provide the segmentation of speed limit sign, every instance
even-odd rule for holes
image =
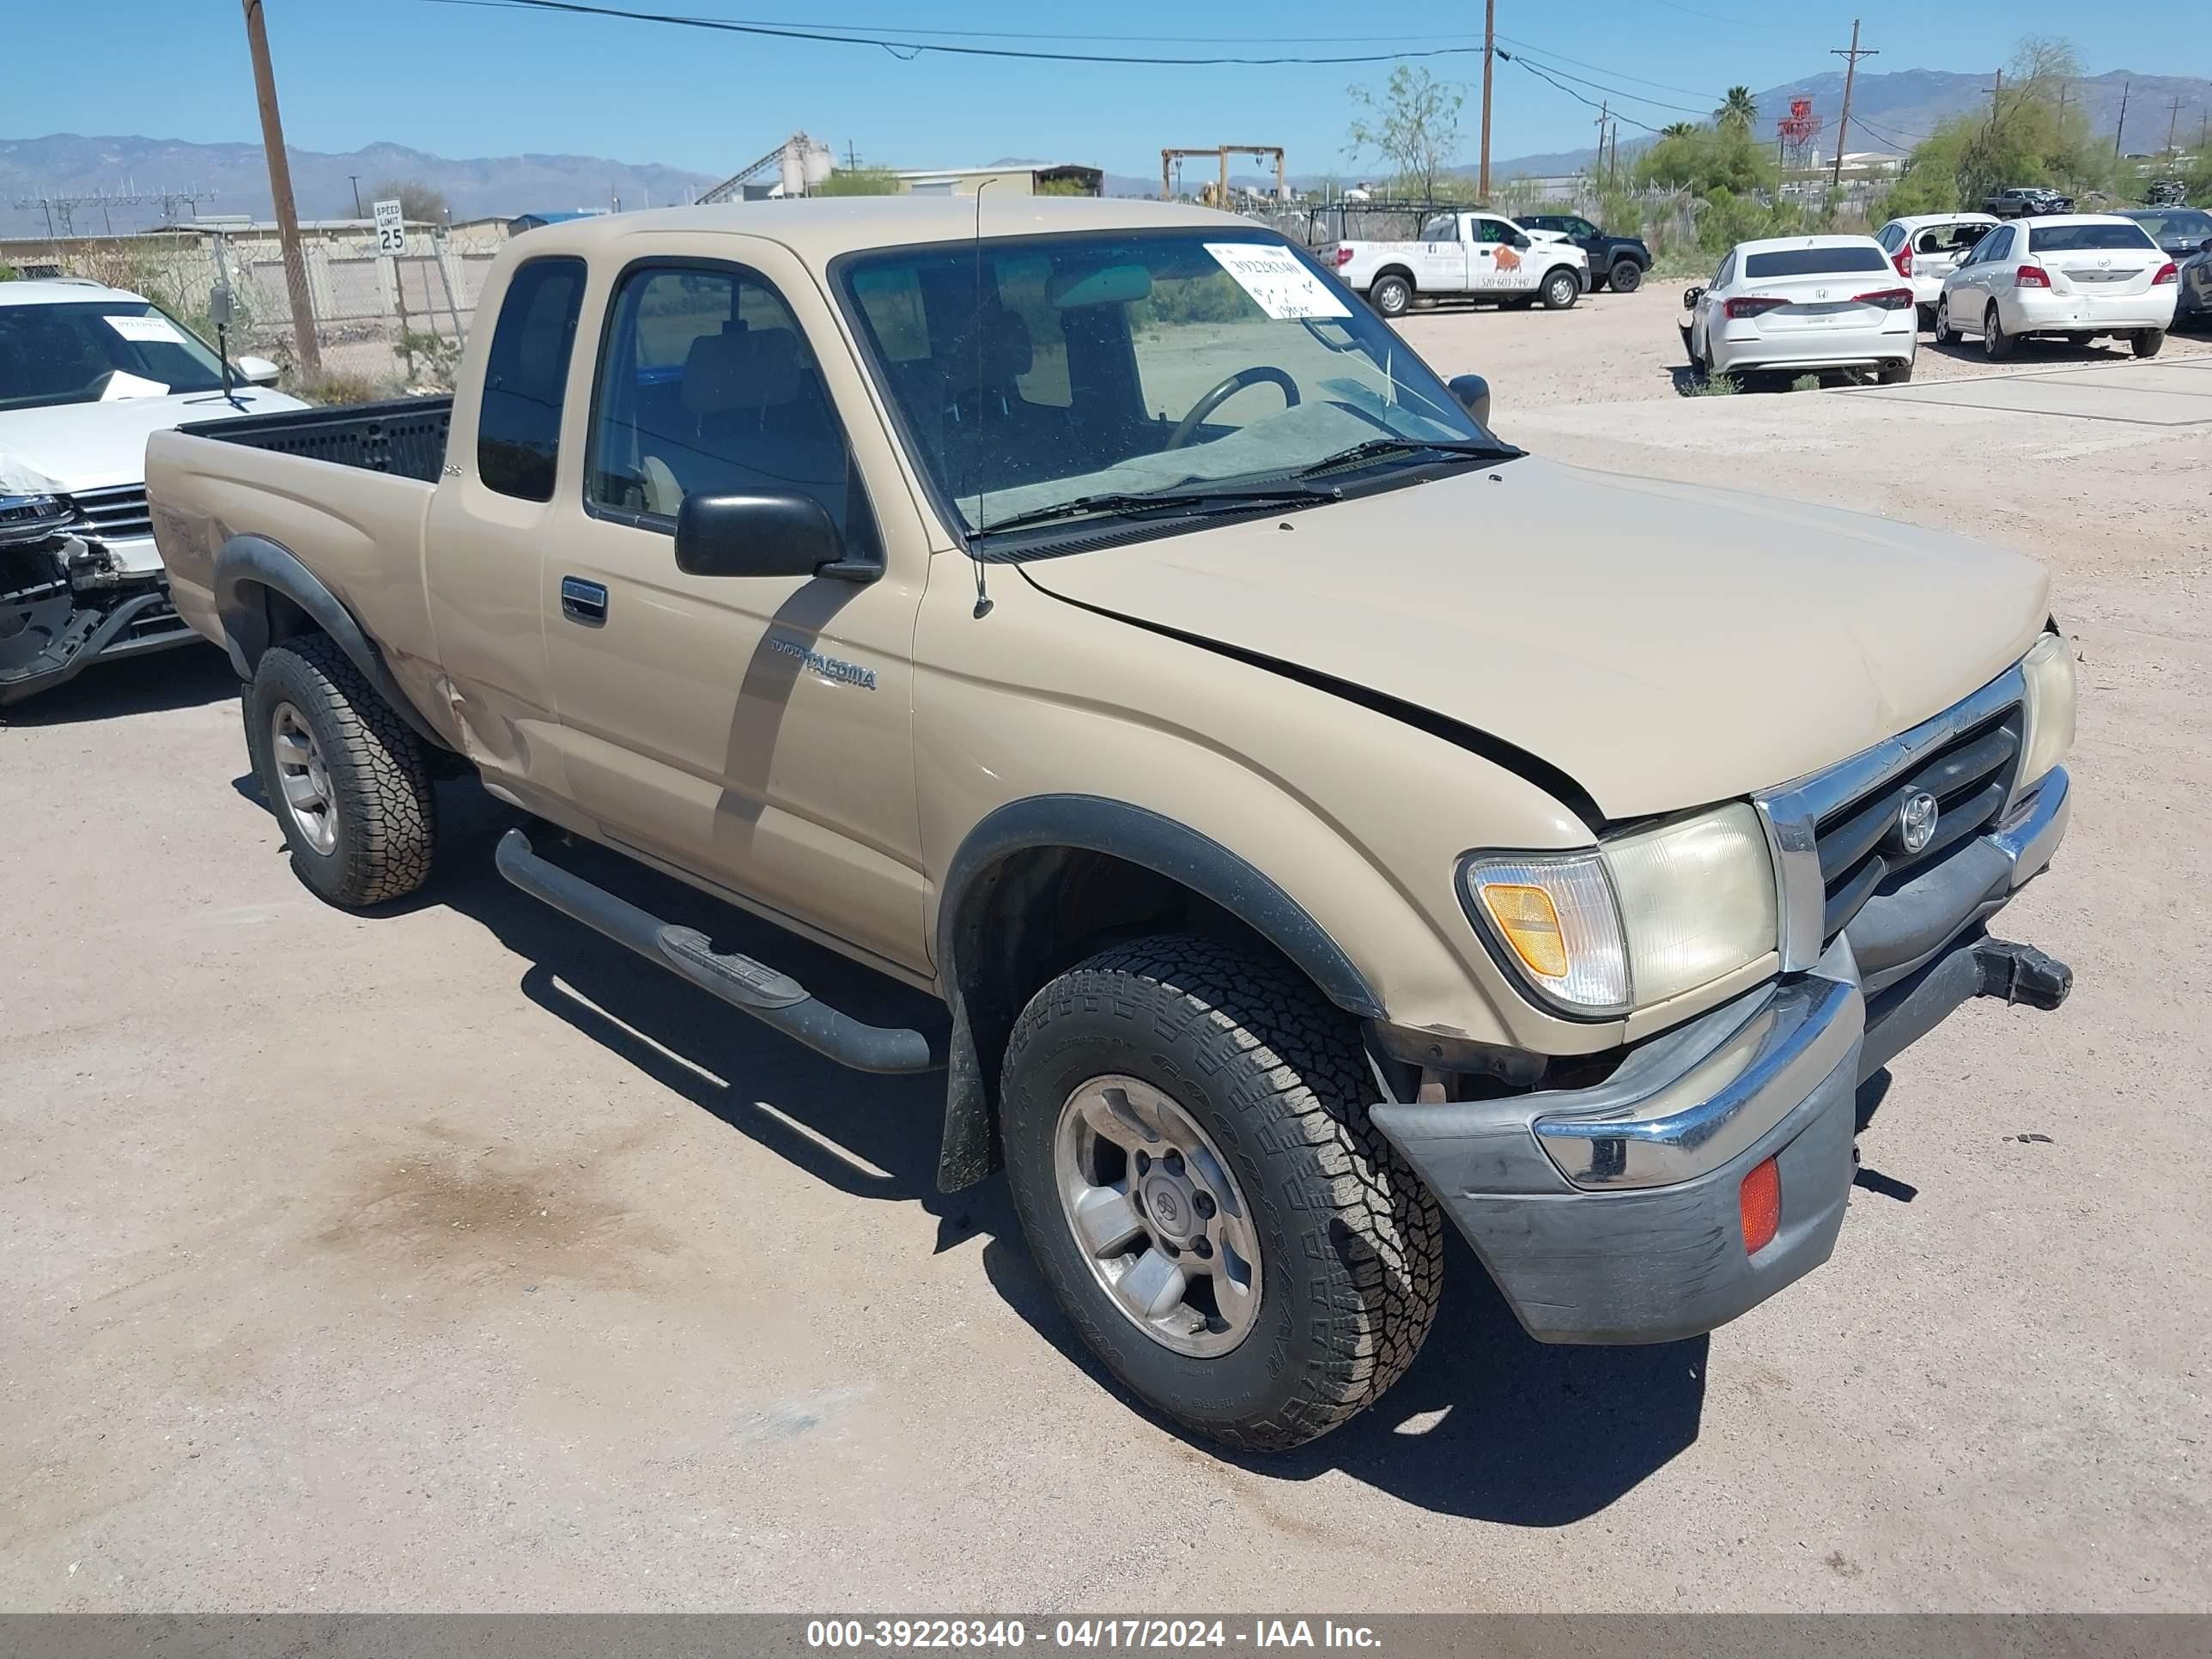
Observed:
[[[402,254],[406,251],[402,204],[396,200],[380,200],[374,204],[374,222],[377,231],[380,252],[389,254]]]

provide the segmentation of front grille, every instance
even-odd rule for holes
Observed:
[[[1986,830],[1998,817],[2010,792],[2022,742],[2022,709],[2016,702],[1991,715],[1819,819],[1815,834],[1825,901],[1822,927],[1823,940],[1833,939],[1876,894],[1890,892],[1967,839]],[[1939,810],[1934,835],[1917,853],[1905,852],[1899,833],[1900,811],[1911,796],[1923,792],[1936,799]]]
[[[69,498],[76,508],[87,538],[105,543],[147,538],[153,534],[146,489],[143,483],[103,489],[73,492]]]

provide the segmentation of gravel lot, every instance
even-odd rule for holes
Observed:
[[[1643,1350],[1544,1349],[1521,1336],[1462,1249],[1436,1340],[1376,1413],[1291,1458],[1224,1462],[1132,1411],[1074,1352],[1020,1245],[1000,1181],[948,1201],[933,1191],[936,1090],[840,1073],[530,903],[490,873],[501,812],[470,787],[448,786],[444,873],[421,901],[368,920],[318,904],[295,879],[244,773],[234,687],[211,649],[101,669],[0,726],[7,1085],[0,1097],[0,1600],[8,1610],[531,1608],[2204,1610],[2212,1575],[2208,1054],[2208,586],[2209,428],[1909,402],[1865,391],[1683,400],[1671,284],[1564,313],[1416,314],[1403,331],[1442,370],[1490,374],[1504,434],[1564,459],[1738,484],[1970,531],[2044,557],[2083,661],[2076,815],[2058,866],[2002,924],[2073,963],[2079,989],[2061,1014],[1970,1007],[1903,1057],[1861,1140],[1866,1169],[1834,1261],[1712,1338]],[[2212,422],[2212,342],[2176,341],[2155,397]],[[779,945],[824,994],[887,1010],[904,994]],[[1985,374],[1923,345],[1919,380]],[[2033,349],[2014,373],[2075,368],[2083,355]]]

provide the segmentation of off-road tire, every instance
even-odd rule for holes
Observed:
[[[2166,337],[2166,331],[2150,329],[2134,332],[2130,343],[2134,356],[2140,359],[2155,356],[2162,348]]]
[[[1640,288],[1644,275],[1643,267],[1632,258],[1624,258],[1614,261],[1604,280],[1605,283],[1615,293],[1623,295],[1634,293]]]
[[[265,652],[245,694],[245,720],[253,773],[283,831],[296,873],[319,896],[345,908],[362,908],[397,899],[419,890],[432,872],[437,807],[425,743],[374,689],[331,638],[319,634],[295,637]],[[336,844],[325,854],[308,842],[286,808],[269,737],[272,715],[286,702],[297,709],[321,749],[335,794]]]
[[[1983,341],[1985,355],[1990,361],[2005,361],[2013,356],[2016,349],[2016,340],[2004,331],[1998,308],[1993,301],[1986,312],[1984,321]]]
[[[1582,291],[1581,280],[1570,267],[1559,266],[1547,273],[1540,289],[1541,301],[1546,308],[1553,310],[1570,310],[1579,300]]]
[[[1164,935],[1115,945],[1067,971],[1037,992],[1014,1024],[1002,1071],[1002,1130],[1012,1199],[1031,1250],[1059,1306],[1110,1372],[1133,1393],[1194,1433],[1234,1449],[1273,1451],[1297,1446],[1335,1429],[1376,1401],[1411,1365],[1432,1324],[1441,1287],[1443,1226],[1435,1201],[1366,1115],[1369,1079],[1355,1026],[1284,964],[1194,936]],[[1212,1139],[1250,1209],[1261,1253],[1261,1304],[1249,1336],[1224,1355],[1198,1358],[1175,1352],[1138,1328],[1101,1288],[1074,1237],[1054,1180],[1054,1135],[1064,1103],[1090,1079],[1116,1074],[1143,1080],[1170,1094]]]
[[[1384,318],[1394,319],[1405,315],[1411,308],[1414,296],[1414,289],[1411,280],[1395,272],[1380,277],[1371,285],[1368,296],[1375,309]]]

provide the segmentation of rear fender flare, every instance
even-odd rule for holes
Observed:
[[[378,650],[343,603],[291,551],[265,537],[244,533],[229,538],[214,557],[212,588],[227,650],[241,679],[250,679],[265,653],[276,642],[265,594],[276,592],[297,605],[325,633],[331,636],[378,693],[421,737],[441,750],[450,747],[413,706],[391,673]]]

